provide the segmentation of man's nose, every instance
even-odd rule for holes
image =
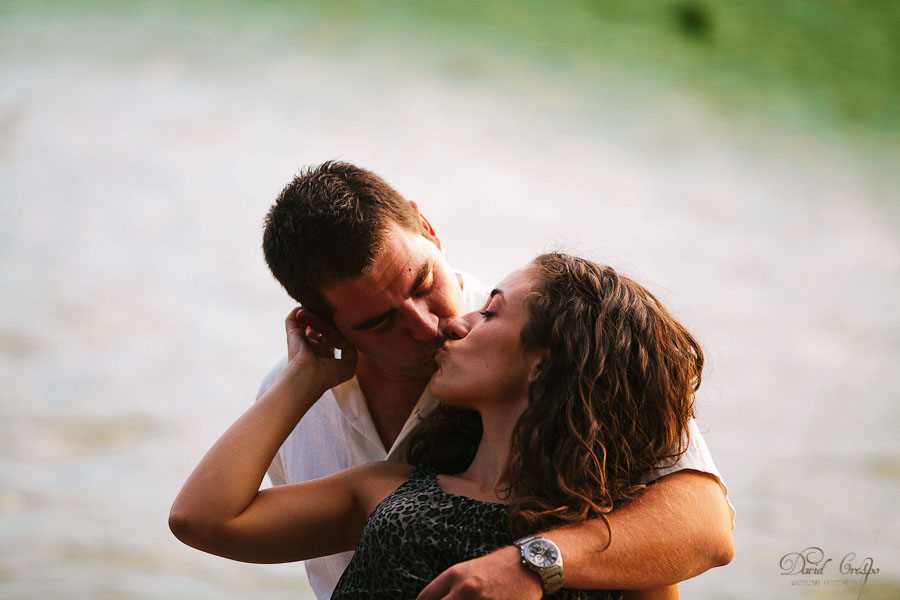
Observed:
[[[431,342],[438,338],[440,331],[440,320],[438,316],[433,313],[425,302],[412,300],[410,303],[409,317],[410,321],[409,329],[412,337],[417,340]]]

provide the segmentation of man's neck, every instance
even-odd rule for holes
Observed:
[[[360,354],[357,364],[356,376],[374,424],[385,449],[390,450],[428,383],[430,378],[423,378],[398,375],[386,371],[365,355]]]

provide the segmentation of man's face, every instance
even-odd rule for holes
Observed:
[[[332,318],[339,332],[348,343],[380,364],[385,369],[398,375],[428,377],[435,371],[434,355],[442,341],[440,333],[442,325],[464,310],[460,284],[435,243],[421,235],[392,224],[387,230],[383,249],[369,274],[327,287],[322,291],[335,310]]]

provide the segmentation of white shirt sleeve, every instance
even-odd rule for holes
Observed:
[[[708,473],[714,476],[722,483],[722,479],[696,423],[695,419],[691,418],[688,424],[689,444],[685,451],[677,461],[671,464],[660,464],[644,478],[646,482],[650,482],[677,471],[688,469]]]
[[[283,453],[281,448],[273,459],[268,469],[267,473],[273,486],[283,485],[287,483],[287,479]],[[287,364],[287,355],[284,355],[273,367],[266,375],[263,379],[256,397],[256,401],[265,394],[274,383]]]
[[[643,478],[643,483],[649,483],[667,475],[683,470],[692,470],[710,474],[714,476],[722,489],[732,513],[732,522],[735,514],[734,508],[727,496],[727,487],[714,463],[708,448],[696,423],[695,419],[691,418],[688,424],[689,444],[682,456],[672,465],[659,465]]]

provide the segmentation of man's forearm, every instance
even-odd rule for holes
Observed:
[[[563,587],[586,589],[641,589],[668,585],[696,576],[711,568],[727,564],[733,556],[732,529],[732,513],[721,488],[714,477],[694,471],[678,471],[651,485],[633,501],[608,515],[613,538],[600,518],[556,529],[543,534],[559,545],[564,561]]]
[[[613,539],[608,548],[609,532],[600,518],[548,531],[541,535],[557,542],[563,557],[563,588],[649,590],[642,594],[629,594],[627,598],[677,599],[677,589],[659,589],[729,562],[734,554],[731,537],[732,513],[715,478],[693,471],[680,471],[662,479],[647,489],[634,501],[609,515]],[[506,546],[487,555],[452,566],[432,581],[420,594],[419,600],[436,600],[454,594],[467,598],[539,599],[542,595],[540,579],[521,564],[519,548]]]

